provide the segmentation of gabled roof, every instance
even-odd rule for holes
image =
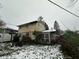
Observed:
[[[38,22],[40,22],[40,21],[33,21],[31,22],[19,25],[17,26],[19,27],[26,26],[34,24]],[[43,21],[41,21],[41,23],[45,26],[46,30],[50,29],[49,28],[47,24]]]
[[[19,25],[17,26],[20,27],[26,25],[27,26],[31,24],[34,24],[38,22],[39,21],[33,21],[31,22]]]

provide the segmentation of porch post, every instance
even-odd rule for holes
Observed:
[[[44,38],[44,42],[46,42],[45,38],[45,34],[43,34],[44,36],[43,40]]]
[[[50,39],[50,32],[48,35],[49,39],[49,44],[51,42]]]

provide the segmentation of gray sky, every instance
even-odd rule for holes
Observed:
[[[61,28],[62,29],[66,29],[63,24],[65,24],[65,26],[72,30],[78,30],[79,28],[79,18],[76,17],[70,14],[56,6],[49,2],[47,1],[49,0],[1,0],[0,2],[2,3],[2,7],[4,7],[0,9],[0,13],[2,20],[3,20],[7,23],[8,23],[12,24],[17,25],[25,23],[32,21],[37,20],[37,19],[39,16],[43,16],[44,19],[43,20],[47,23],[50,28],[53,27],[53,24],[55,20],[57,20]],[[69,10],[78,15],[79,15],[79,1],[77,0],[51,0],[53,1]],[[16,28],[17,30],[16,26],[10,25],[9,24],[6,26],[10,26],[12,28]]]

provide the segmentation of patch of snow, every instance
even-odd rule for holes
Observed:
[[[23,50],[19,50],[11,54],[12,55],[4,56],[0,57],[0,59],[54,59],[52,58],[57,59],[63,59],[63,54],[62,54],[60,50],[59,52],[59,49],[60,45],[49,46],[37,45],[31,45],[27,46],[23,46],[22,49]],[[17,47],[16,46],[16,48],[17,48]]]

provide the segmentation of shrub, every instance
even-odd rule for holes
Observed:
[[[43,39],[43,33],[39,31],[34,31],[34,33],[33,33],[35,36],[35,42],[37,43],[41,43],[41,42]]]
[[[66,30],[64,34],[64,37],[66,40],[74,45],[79,46],[79,34],[75,31]]]
[[[71,58],[73,59],[79,59],[79,51],[77,47],[79,46],[79,35],[76,31],[72,31],[69,30],[65,31],[65,32],[63,36],[59,36],[56,40],[57,43],[61,45],[61,48],[60,48],[65,56],[66,55],[73,57]]]

